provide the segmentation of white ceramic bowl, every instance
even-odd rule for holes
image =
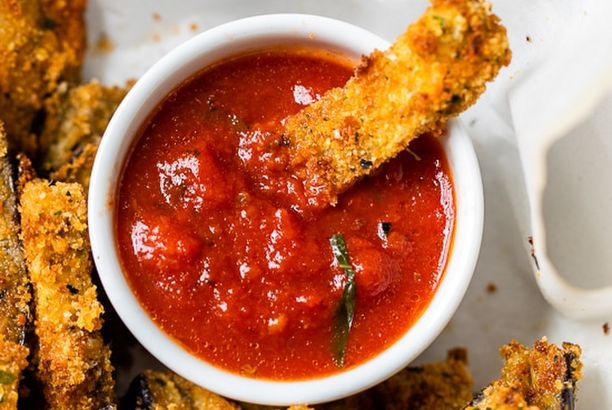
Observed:
[[[345,397],[377,384],[403,368],[426,349],[447,324],[463,297],[471,278],[480,248],[483,222],[483,205],[482,182],[476,157],[469,138],[457,122],[450,123],[448,136],[442,139],[454,179],[456,206],[456,218],[454,242],[443,278],[430,304],[418,321],[395,343],[367,362],[332,376],[304,381],[271,381],[243,377],[213,366],[189,353],[157,327],[132,293],[120,266],[114,229],[115,197],[123,165],[143,123],[163,99],[182,82],[208,65],[241,53],[278,46],[301,45],[332,50],[356,59],[376,48],[385,50],[390,44],[372,33],[344,22],[316,16],[285,14],[260,16],[235,21],[204,32],[175,49],[150,68],[134,86],[118,108],[107,129],[98,151],[93,169],[89,195],[89,226],[93,255],[103,286],[119,316],[144,347],[169,368],[193,382],[219,394],[241,401],[273,405],[287,405],[297,403],[318,403]]]

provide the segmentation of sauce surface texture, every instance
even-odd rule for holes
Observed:
[[[335,262],[329,240],[333,234],[343,234],[355,273],[356,287],[355,318],[348,342],[345,367],[351,367],[373,357],[398,339],[411,326],[431,300],[443,272],[452,237],[454,214],[452,179],[439,141],[425,136],[411,144],[411,149],[386,164],[376,175],[361,181],[340,197],[338,206],[305,214],[270,193],[272,185],[266,185],[265,169],[274,169],[274,156],[262,149],[275,126],[334,87],[342,86],[352,74],[352,67],[344,61],[306,51],[276,50],[235,58],[204,71],[172,93],[147,123],[124,169],[117,204],[117,235],[124,271],[141,304],[159,326],[191,352],[221,368],[252,377],[287,380],[320,377],[340,371],[332,352],[333,326],[346,280],[344,272]],[[255,179],[245,168],[254,155],[267,164]]]

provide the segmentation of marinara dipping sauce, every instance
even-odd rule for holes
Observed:
[[[283,119],[318,99],[330,88],[342,86],[353,73],[351,61],[317,51],[290,49],[264,51],[231,59],[208,68],[175,90],[158,108],[144,128],[124,168],[117,203],[116,228],[123,269],[135,294],[155,323],[192,353],[222,369],[252,377],[281,380],[307,379],[329,375],[361,363],[377,355],[406,332],[429,304],[443,273],[452,238],[454,215],[452,178],[442,148],[435,138],[424,136],[413,142],[408,150],[383,166],[376,175],[366,178],[341,195],[336,206],[303,213],[270,193],[266,174],[253,178],[246,165],[256,154],[263,160],[275,160],[256,148]],[[344,364],[340,367],[334,354],[335,324],[348,277],[331,252],[330,237],[342,234],[355,275],[355,317],[349,335]]]

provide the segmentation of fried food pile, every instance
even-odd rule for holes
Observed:
[[[147,370],[135,378],[125,398],[116,400],[111,350],[102,335],[104,308],[98,297],[87,232],[86,194],[95,152],[109,120],[129,87],[106,86],[97,82],[79,83],[85,43],[84,0],[0,0],[0,237],[0,409],[33,408],[76,409],[148,409],[259,409],[265,407],[233,402],[201,388],[171,372]],[[293,153],[292,162],[312,191],[322,193],[323,202],[332,203],[339,192],[406,147],[410,140],[425,132],[438,132],[448,119],[471,105],[510,57],[505,31],[483,0],[433,0],[432,5],[387,52],[376,52],[367,58],[345,88],[334,90],[292,118],[283,127]],[[507,409],[522,408],[546,410],[571,408],[577,380],[581,377],[580,347],[568,343],[559,348],[542,339],[531,350],[514,341],[500,350],[506,361],[501,377],[474,397],[466,350],[450,350],[446,361],[409,368],[361,394],[315,408],[324,409]],[[310,407],[298,405],[291,410],[303,410]],[[18,176],[13,172],[18,162]]]
[[[449,119],[456,116],[473,104],[485,90],[485,84],[495,78],[501,68],[509,64],[511,55],[505,30],[485,0],[433,0],[430,8],[397,39],[387,51],[376,51],[366,58],[344,87],[331,90],[320,99],[287,120],[281,132],[291,156],[290,168],[301,180],[310,206],[321,207],[336,203],[339,194],[406,148],[411,140],[426,132],[441,133]]]
[[[535,342],[534,346],[530,349],[514,341],[502,347],[500,352],[505,361],[501,378],[473,396],[473,382],[467,363],[467,353],[463,348],[449,351],[446,361],[415,367],[409,367],[382,383],[364,392],[337,402],[314,406],[292,406],[287,410],[366,410],[375,409],[398,410],[402,409],[421,410],[565,410],[573,408],[576,382],[581,378],[580,348],[576,345],[565,343],[559,348],[544,338]],[[224,410],[229,409],[258,410],[274,409],[271,407],[232,402],[194,385],[171,372],[145,371],[134,379],[122,404],[127,408],[140,410],[175,409],[195,410],[200,409]]]
[[[87,229],[85,192],[98,143],[113,112],[127,91],[127,87],[108,87],[95,82],[80,84],[80,75],[85,48],[84,0],[0,0],[0,200],[2,204],[0,224],[0,409],[29,408],[43,406],[31,399],[37,388],[46,408],[100,409],[115,402],[110,349],[101,337],[103,307],[97,299],[97,290],[92,281],[92,265]],[[18,157],[20,165],[20,180],[17,184],[13,169]],[[37,179],[32,164],[48,179]]]

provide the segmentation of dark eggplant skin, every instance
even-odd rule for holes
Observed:
[[[484,400],[485,396],[485,389],[483,389],[476,393],[475,395],[472,401],[471,401],[467,404],[466,409],[476,406]]]
[[[560,402],[560,410],[575,410],[575,392],[578,376],[575,374],[577,370],[577,362],[578,358],[574,350],[570,344],[564,344],[564,348],[567,345],[568,350],[564,354],[564,358],[566,365],[566,372],[564,376],[563,385],[564,385],[561,393]]]
[[[141,373],[142,374],[137,375],[131,383],[126,394],[123,398],[120,404],[120,408],[126,410],[154,410],[154,397],[149,385],[149,383],[145,375]]]

